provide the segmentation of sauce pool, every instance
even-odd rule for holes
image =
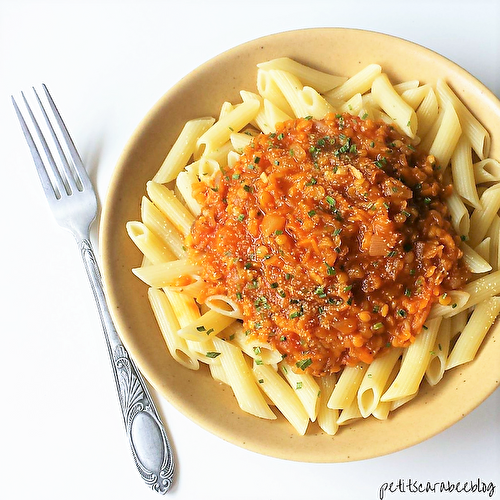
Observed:
[[[225,294],[240,306],[246,333],[273,346],[297,369],[319,377],[362,362],[369,363],[389,347],[408,347],[421,330],[433,304],[438,301],[448,303],[447,291],[461,287],[469,276],[459,248],[460,238],[453,230],[445,201],[452,188],[443,184],[442,173],[434,158],[419,150],[390,125],[348,115],[329,114],[323,120],[299,119],[278,124],[276,133],[256,136],[233,167],[220,170],[210,181],[195,184],[193,194],[203,209],[186,240],[190,259],[203,267],[202,277],[206,285],[198,300],[202,302],[211,295]]]

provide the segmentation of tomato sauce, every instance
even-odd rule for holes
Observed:
[[[194,195],[203,209],[186,241],[191,259],[202,266],[206,286],[199,298],[200,303],[213,294],[225,294],[240,306],[246,334],[269,343],[300,370],[319,376],[362,362],[369,363],[391,346],[409,346],[421,330],[433,303],[446,300],[446,291],[462,287],[468,275],[459,247],[460,239],[453,231],[445,200],[452,188],[443,184],[441,171],[434,158],[417,149],[391,125],[351,116],[330,114],[322,120],[298,119],[278,124],[276,133],[256,135],[234,167],[221,169],[209,182],[195,184]]]

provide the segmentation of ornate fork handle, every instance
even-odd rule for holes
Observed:
[[[127,351],[121,342],[113,323],[106,302],[100,272],[90,241],[88,236],[76,238],[97,305],[111,362],[119,396],[125,427],[135,463],[144,481],[154,490],[162,494],[168,491],[173,482],[174,466],[173,454],[165,431],[159,415],[142,376],[135,366]]]

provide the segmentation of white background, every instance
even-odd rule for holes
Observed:
[[[500,4],[499,0],[337,1],[306,0],[200,1],[105,0],[91,1],[0,0],[0,201],[1,205],[0,398],[0,499],[152,499],[156,496],[141,483],[126,442],[116,393],[95,307],[73,239],[55,224],[44,199],[28,151],[13,112],[10,95],[43,82],[49,86],[103,201],[116,161],[138,122],[167,89],[196,66],[240,43],[275,32],[308,27],[354,27],[384,32],[414,41],[445,55],[471,72],[500,97]],[[164,401],[159,401],[178,461],[175,486],[168,495],[173,499],[349,499],[377,499],[382,483],[410,478],[421,482],[482,480],[496,484],[495,498],[500,497],[500,395],[498,391],[479,408],[451,428],[418,446],[384,457],[356,463],[336,464],[301,464],[264,457],[233,446],[199,428]],[[486,498],[487,494],[417,494],[418,498]],[[415,497],[408,494],[386,494],[386,498]],[[97,245],[97,223],[92,234]]]

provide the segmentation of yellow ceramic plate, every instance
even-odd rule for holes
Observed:
[[[287,56],[318,69],[350,76],[370,63],[378,63],[394,82],[416,79],[433,84],[439,76],[446,80],[492,135],[491,155],[500,159],[500,102],[484,86],[457,65],[429,50],[400,39],[372,32],[344,29],[311,29],[282,33],[259,39],[234,48],[209,61],[187,76],[165,94],[140,124],[119,161],[106,202],[101,229],[103,275],[112,313],[121,337],[142,371],[154,387],[181,412],[207,430],[230,442],[256,452],[281,458],[309,462],[339,462],[370,458],[393,452],[418,443],[449,427],[471,411],[493,392],[500,379],[500,345],[498,328],[490,332],[475,361],[446,373],[444,380],[433,388],[424,384],[418,396],[382,422],[371,418],[342,427],[335,437],[325,435],[316,424],[311,424],[305,437],[298,436],[289,423],[280,417],[275,421],[262,420],[244,413],[238,407],[230,389],[213,381],[208,370],[190,371],[171,359],[149,307],[146,287],[130,270],[141,263],[141,255],[126,235],[126,221],[139,219],[141,197],[145,194],[145,183],[154,176],[186,120],[202,116],[216,116],[223,101],[240,102],[239,89],[255,90],[256,63],[278,57]]]

